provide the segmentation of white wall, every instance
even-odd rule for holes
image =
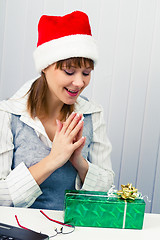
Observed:
[[[89,97],[94,99],[104,107],[108,135],[113,145],[112,160],[113,168],[116,174],[115,181],[116,188],[120,188],[120,184],[126,184],[130,182],[151,199],[151,203],[147,202],[146,212],[153,212],[160,213],[160,133],[160,0],[154,0],[58,0],[0,0],[0,99],[4,99],[10,97],[23,83],[32,78],[37,76],[32,57],[32,53],[36,46],[37,36],[37,23],[41,14],[58,15],[62,15],[68,13],[73,10],[84,10],[89,16],[93,34],[97,41],[99,48],[99,60],[92,78],[91,84],[85,92]]]

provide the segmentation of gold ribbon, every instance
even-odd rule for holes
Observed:
[[[137,194],[138,190],[137,188],[136,190],[136,188],[132,186],[133,185],[129,183],[126,185],[121,185],[121,187],[122,189],[118,191],[117,190],[117,194],[121,196],[121,198],[126,199],[130,199],[135,200],[135,198],[139,195]]]

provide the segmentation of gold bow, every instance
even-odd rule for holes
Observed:
[[[130,199],[135,200],[135,199],[137,196],[138,189],[137,189],[130,184],[129,183],[126,185],[121,185],[122,190],[117,191],[117,194],[121,196],[121,198],[126,199]]]

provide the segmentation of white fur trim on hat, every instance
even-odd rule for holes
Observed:
[[[36,68],[38,72],[40,72],[47,67],[52,64],[60,60],[62,60],[73,57],[83,57],[91,59],[96,63],[98,56],[97,46],[95,41],[92,36],[88,35],[83,35],[76,34],[78,35],[72,35],[52,40],[41,45],[37,47],[33,54],[34,59]]]

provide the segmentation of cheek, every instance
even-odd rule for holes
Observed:
[[[48,82],[48,86],[50,89],[54,89],[57,88],[62,85],[61,81],[61,77],[60,79],[58,75],[57,77],[54,73],[54,76],[53,74],[49,74],[46,76],[47,84]]]
[[[87,77],[89,78],[85,79],[84,84],[85,82],[85,87],[87,87],[89,85],[91,77]]]

